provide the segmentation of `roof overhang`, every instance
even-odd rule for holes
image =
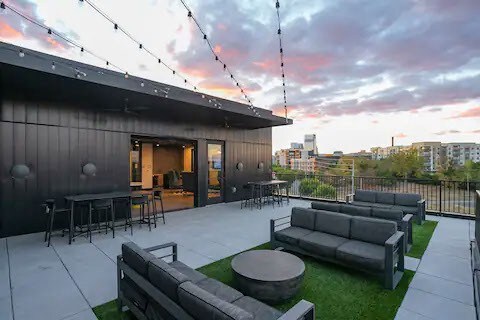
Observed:
[[[164,121],[207,124],[249,129],[257,129],[292,124],[293,120],[273,115],[270,110],[257,108],[258,116],[244,104],[209,95],[205,96],[197,92],[129,75],[127,79],[122,73],[78,62],[0,42],[0,67],[2,85],[28,92],[27,97],[53,97],[60,100],[74,100],[80,102],[88,102],[91,108],[102,109],[122,109],[127,98],[129,107],[133,109],[140,107],[147,109],[138,111],[140,117],[160,117]],[[21,49],[24,53],[22,58],[19,54]],[[55,69],[51,67],[55,62]]]

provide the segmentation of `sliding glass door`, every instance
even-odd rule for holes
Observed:
[[[208,175],[208,187],[207,204],[219,203],[224,201],[224,142],[208,142],[207,147]]]

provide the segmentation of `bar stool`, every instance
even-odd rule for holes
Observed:
[[[163,202],[163,194],[162,190],[153,190],[151,195],[149,195],[149,199],[152,203],[153,216],[154,222],[154,226],[156,229],[156,222],[159,217],[163,220],[163,224],[165,224],[165,218]],[[157,207],[157,200],[160,200],[161,212],[158,212]]]
[[[92,204],[92,201],[89,206],[88,230],[91,243],[92,239],[92,214],[97,212],[97,228],[100,232],[101,226],[101,212],[104,212],[104,217],[105,233],[108,234],[109,223],[108,218],[108,214],[110,211],[110,221],[114,224],[113,217],[114,217],[113,212],[113,199],[101,199],[99,200],[94,200]],[[115,237],[114,229],[112,226],[113,233],[113,237]]]
[[[148,224],[150,232],[151,230],[150,210],[150,206],[149,199],[148,195],[143,195],[140,197],[132,197],[130,201],[130,206],[136,205],[140,205],[140,218],[138,222],[139,222],[141,228],[142,223],[143,224]],[[145,206],[147,206],[147,218],[145,218]]]
[[[251,184],[246,184],[242,186],[243,190],[243,198],[241,201],[241,209],[246,208],[250,205],[250,209],[253,209],[253,206],[255,202],[255,192],[256,188]]]
[[[49,247],[51,242],[51,235],[53,231],[55,216],[59,214],[66,215],[68,220],[70,209],[64,208],[57,208],[56,204],[54,199],[47,199],[43,205],[45,212],[46,218],[46,222],[45,237],[44,242],[47,242],[47,247]],[[65,228],[62,228],[62,237],[64,237],[65,232]]]

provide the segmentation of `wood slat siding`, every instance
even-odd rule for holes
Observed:
[[[226,182],[225,201],[235,201],[241,199],[243,195],[242,185],[251,180],[268,179],[271,175],[271,128],[250,130],[232,129],[187,123],[176,123],[162,122],[161,118],[157,119],[128,116],[120,113],[101,112],[90,108],[89,104],[76,101],[68,101],[68,97],[62,97],[63,102],[55,101],[47,97],[41,98],[26,98],[24,93],[17,93],[2,88],[0,102],[0,237],[35,232],[44,230],[45,222],[41,205],[46,198],[54,198],[61,203],[65,194],[106,192],[116,190],[129,190],[129,150],[131,136],[177,137],[197,142],[198,188],[197,206],[206,206],[207,172],[206,156],[208,139],[225,141],[225,176]],[[27,180],[13,180],[9,172],[14,164],[26,164],[30,167],[31,175]],[[97,165],[97,173],[95,177],[86,177],[81,174],[81,166],[91,161]],[[244,162],[244,172],[239,172],[236,168],[237,162]],[[261,173],[257,168],[259,162],[264,162],[266,168]],[[233,192],[232,187],[236,187],[237,193]]]

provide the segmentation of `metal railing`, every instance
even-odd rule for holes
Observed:
[[[289,191],[290,195],[304,198],[323,199],[329,200],[344,201],[347,195],[352,193],[352,189],[358,189],[402,193],[416,193],[421,195],[426,201],[427,210],[432,212],[443,213],[467,215],[475,215],[475,206],[477,201],[476,190],[480,189],[480,181],[472,181],[468,182],[460,181],[438,180],[414,179],[383,178],[373,177],[328,176],[309,174],[289,174],[279,173],[275,175],[277,179],[289,181]]]

